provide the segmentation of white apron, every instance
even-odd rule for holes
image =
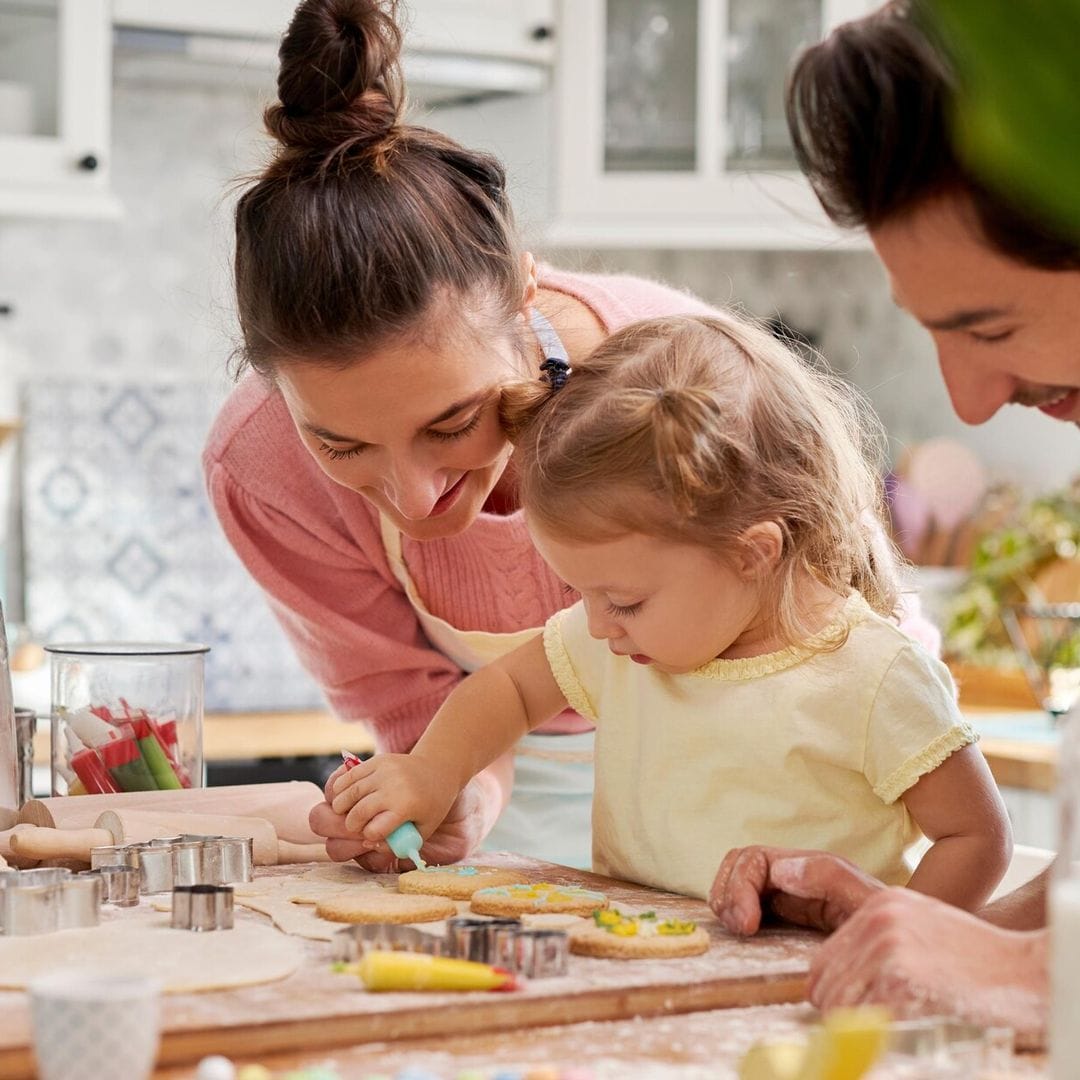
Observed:
[[[591,820],[594,731],[577,734],[557,735],[529,734],[515,746],[513,795],[484,844],[488,850],[506,850],[572,867],[589,869],[591,862]],[[467,672],[474,671],[532,639],[542,628],[532,628],[510,633],[461,630],[429,612],[417,590],[403,558],[401,532],[380,513],[380,531],[389,566],[413,608],[431,645]]]

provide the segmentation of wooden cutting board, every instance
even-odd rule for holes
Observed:
[[[494,994],[406,993],[381,994],[365,993],[356,977],[331,973],[328,944],[305,942],[307,962],[293,977],[275,984],[217,993],[169,996],[166,1001],[159,1065],[193,1062],[210,1053],[252,1058],[284,1051],[316,1051],[361,1043],[513,1030],[566,1023],[682,1013],[802,1000],[810,955],[819,938],[810,932],[773,930],[746,941],[730,938],[721,931],[703,902],[515,856],[489,853],[478,861],[520,869],[523,880],[578,884],[605,891],[615,905],[698,921],[709,930],[713,946],[706,955],[679,960],[613,961],[572,956],[567,977],[532,980],[521,992]],[[24,995],[0,993],[0,1079],[33,1077]],[[258,916],[239,912],[238,919]]]

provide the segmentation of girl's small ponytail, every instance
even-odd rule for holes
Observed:
[[[686,386],[670,386],[651,392],[650,420],[656,461],[664,489],[680,512],[691,518],[715,488],[717,476],[724,474],[716,455],[721,434],[725,425],[715,392],[703,388]]]
[[[540,378],[510,383],[501,388],[499,407],[500,423],[510,442],[516,445],[533,427],[558,395],[566,376],[557,386],[545,372]],[[567,367],[566,375],[571,370]]]

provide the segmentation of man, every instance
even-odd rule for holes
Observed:
[[[843,27],[799,58],[789,86],[788,118],[798,159],[830,217],[841,225],[865,228],[890,277],[895,300],[931,332],[954,410],[967,423],[984,423],[1007,403],[1037,408],[1058,421],[1080,423],[1080,245],[987,187],[965,167],[956,152],[949,127],[955,83],[947,60],[917,26],[907,5],[896,4]],[[1047,873],[975,917],[904,889],[887,889],[850,864],[827,854],[751,848],[728,853],[709,898],[721,921],[735,933],[756,933],[764,908],[792,921],[838,932],[823,945],[812,965],[810,999],[822,1008],[870,1000],[955,1013],[1012,1026],[1022,1043],[1039,1045],[1045,1036],[1048,994],[1046,920]]]

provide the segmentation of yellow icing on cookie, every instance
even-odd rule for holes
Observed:
[[[696,922],[676,919],[657,920],[655,912],[646,912],[636,915],[627,915],[614,908],[595,912],[593,916],[594,922],[597,927],[611,934],[621,937],[648,936],[688,936],[696,930]]]

